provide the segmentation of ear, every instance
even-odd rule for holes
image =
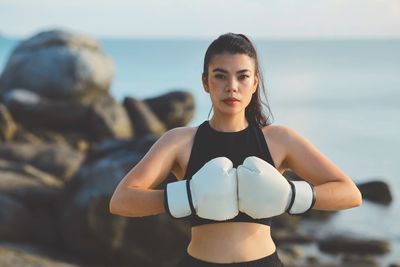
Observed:
[[[207,79],[207,78],[203,73],[202,78],[202,82],[204,90],[208,93],[209,93],[209,89]]]
[[[259,77],[257,73],[255,76],[253,87],[253,95],[255,93],[259,82]]]

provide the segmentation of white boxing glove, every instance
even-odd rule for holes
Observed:
[[[203,218],[220,221],[227,220],[235,217],[238,213],[237,183],[236,168],[233,168],[233,163],[227,157],[219,157],[213,159],[208,162],[192,176],[192,179],[174,182],[167,184],[165,191],[165,197],[164,201],[166,210],[171,217],[176,218],[180,218],[188,216],[194,213]]]
[[[267,162],[255,156],[251,156],[246,158],[242,164],[237,169],[238,182],[239,210],[249,215],[254,218],[266,218],[276,216],[286,212],[290,214],[300,214],[304,213],[312,208],[315,202],[315,192],[313,186],[307,182],[303,181],[288,181],[277,169]]]

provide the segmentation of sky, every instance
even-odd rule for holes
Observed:
[[[57,28],[71,30],[96,37],[127,38],[197,38],[202,39],[214,37],[226,32],[245,33],[253,38],[262,39],[295,39],[378,38],[400,38],[400,0],[214,0],[67,0],[0,0],[0,34],[15,37],[25,37],[33,35],[40,31]]]

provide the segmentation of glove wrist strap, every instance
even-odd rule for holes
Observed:
[[[314,206],[316,198],[314,187],[309,183],[305,181],[289,181],[292,188],[292,194],[290,204],[288,205],[287,212],[292,215],[303,214],[310,210]]]

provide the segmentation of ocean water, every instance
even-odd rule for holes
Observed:
[[[394,200],[390,206],[383,206],[365,201],[361,207],[339,212],[328,222],[321,225],[310,224],[308,228],[316,230],[320,235],[332,233],[352,233],[365,237],[385,239],[391,242],[391,253],[379,259],[383,264],[400,261],[400,229],[397,225],[400,218],[400,177],[398,169],[400,157],[400,40],[347,40],[281,41],[255,40],[265,81],[267,95],[274,117],[274,123],[286,125],[304,136],[357,183],[377,179],[386,181],[391,188]],[[101,44],[106,54],[113,58],[116,68],[116,74],[111,87],[111,94],[121,102],[126,95],[141,98],[152,97],[174,90],[186,90],[194,95],[196,102],[195,115],[189,126],[197,125],[207,118],[211,105],[208,95],[203,91],[200,77],[202,72],[204,54],[211,40],[169,40],[101,39]],[[0,70],[3,68],[12,49],[20,40],[0,38]]]

